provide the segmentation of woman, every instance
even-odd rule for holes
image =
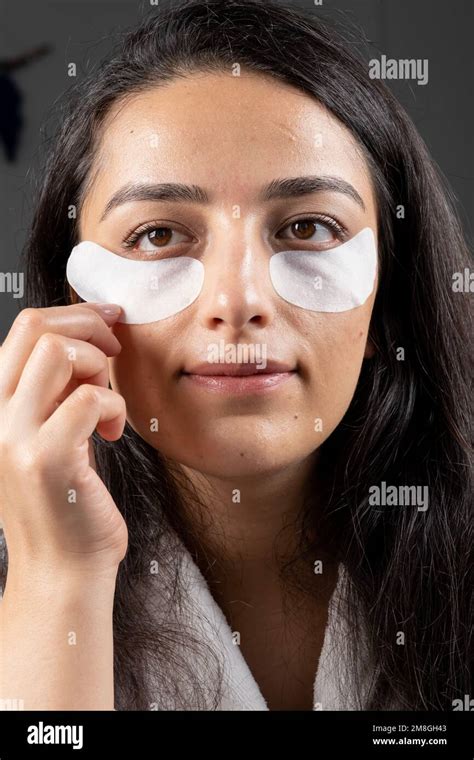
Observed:
[[[422,140],[392,95],[317,14],[256,0],[193,0],[158,12],[125,37],[110,59],[73,91],[43,178],[26,252],[27,302],[1,348],[2,449],[1,504],[9,566],[2,609],[2,645],[9,656],[2,675],[2,697],[23,698],[25,709],[453,709],[454,700],[470,693],[470,492],[467,294],[452,292],[453,275],[469,262],[457,219]],[[185,304],[125,286],[125,274],[168,259],[193,273],[183,282],[194,291]],[[325,277],[308,282],[294,265],[328,266],[336,300],[328,300]],[[123,294],[124,302],[97,303],[81,291]],[[77,244],[77,278],[65,276],[70,252]],[[349,254],[358,256],[352,279],[343,273]],[[209,359],[209,349],[222,346],[234,356]],[[244,345],[260,351],[259,358],[243,359]],[[403,502],[404,489],[424,497]]]

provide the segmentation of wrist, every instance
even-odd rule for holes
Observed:
[[[54,563],[38,564],[32,562],[20,563],[9,563],[4,594],[4,602],[11,597],[17,602],[23,599],[31,601],[35,599],[39,601],[45,599],[59,602],[64,598],[110,598],[114,596],[118,567],[89,566],[65,566]]]

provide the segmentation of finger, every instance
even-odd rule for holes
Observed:
[[[80,304],[76,305],[38,309],[24,309],[16,318],[0,350],[0,396],[4,398],[11,397],[14,393],[27,360],[41,334],[46,332],[62,334],[68,337],[92,343],[108,356],[116,356],[122,347],[110,328],[116,322],[120,312],[114,315],[101,311],[105,305],[89,304]]]
[[[86,381],[108,388],[109,374],[107,358],[103,352],[92,344],[53,333],[45,333],[40,336],[27,361],[15,391],[9,403],[13,418],[16,424],[21,424],[21,429],[42,424],[56,410],[57,404],[66,398],[65,390],[69,387],[71,392],[77,385],[77,381]],[[71,380],[76,380],[76,385],[71,387]]]
[[[124,398],[116,392],[110,389],[87,384],[83,384],[78,387],[56,410],[40,428],[40,436],[51,445],[52,451],[57,458],[59,452],[63,450],[69,452],[82,446],[86,443],[96,428],[102,423],[107,423],[108,435],[108,440],[116,440],[122,434],[126,419],[126,407]]]

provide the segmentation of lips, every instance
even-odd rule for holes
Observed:
[[[189,369],[182,370],[182,377],[186,386],[195,390],[235,396],[259,395],[276,389],[296,377],[297,371],[294,365],[274,360],[267,360],[263,369],[255,363],[214,363],[206,362],[194,365]]]
[[[232,377],[239,376],[245,376],[267,374],[275,374],[292,372],[297,370],[294,365],[274,360],[267,360],[264,367],[258,366],[262,363],[217,363],[205,362],[195,365],[188,369],[183,369],[183,374],[218,377],[221,376],[228,376]]]

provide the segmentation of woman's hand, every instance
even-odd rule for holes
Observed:
[[[110,329],[120,315],[120,307],[114,313],[111,305],[81,304],[77,305],[24,310],[16,318],[0,350],[0,519],[3,525],[9,556],[9,569],[38,568],[45,574],[64,573],[114,572],[125,555],[128,541],[126,524],[105,485],[96,473],[90,438],[95,429],[106,440],[117,440],[122,434],[126,417],[124,398],[109,388],[108,357],[117,355],[122,347]]]

